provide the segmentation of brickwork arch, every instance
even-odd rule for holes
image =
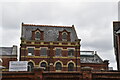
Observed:
[[[54,68],[56,65],[56,63],[60,62],[63,68],[63,62],[59,60],[54,63]]]
[[[4,62],[3,61],[0,57],[0,63]]]
[[[31,62],[32,62],[35,67],[35,62],[33,60],[29,60],[28,63]]]
[[[48,67],[48,62],[44,60],[43,60],[39,62],[39,67],[42,67],[40,66],[42,62],[45,62],[47,65]]]
[[[71,60],[71,62],[70,60],[67,64],[67,68],[69,64],[69,63],[73,63],[75,68],[76,66],[75,62]]]

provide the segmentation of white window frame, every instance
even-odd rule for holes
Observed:
[[[36,33],[39,32],[41,36],[41,33],[40,31],[36,31],[35,34],[35,40],[41,40],[41,37],[40,38],[36,38]]]
[[[69,50],[74,50],[74,55],[75,53],[75,48],[67,48],[69,53]],[[74,57],[76,55],[69,56],[68,54],[68,57]]]
[[[62,56],[62,52],[63,48],[59,47],[56,47],[55,50],[55,56],[58,57],[61,57]],[[60,56],[59,55],[57,56],[56,53],[56,49],[61,49],[61,53]]]
[[[67,38],[65,39],[63,39],[63,34],[65,33],[66,35],[67,36],[68,36],[68,33],[67,32],[62,32],[62,41],[67,41]]]
[[[35,53],[35,47],[27,47],[27,52],[28,50],[28,48],[33,48]],[[33,55],[29,55],[29,53],[26,54],[29,56],[34,56],[34,52]]]
[[[40,56],[48,56],[48,53],[47,55],[48,52],[47,53],[48,48],[49,47],[40,47]],[[46,48],[46,55],[41,55],[41,50],[42,48]]]

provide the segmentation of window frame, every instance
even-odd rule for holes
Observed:
[[[36,47],[27,47],[27,55],[30,56],[34,56],[35,48]],[[33,51],[32,55],[29,55],[29,49],[32,48],[33,50]]]
[[[48,56],[48,48],[46,47],[41,47],[40,50],[40,56]],[[44,54],[41,55],[42,51],[41,53],[42,48],[43,49],[46,49],[46,55],[42,55]]]
[[[62,69],[62,64],[59,62],[58,61],[55,65],[56,72],[57,71],[61,71]],[[59,63],[60,63],[60,65],[56,65]]]
[[[74,71],[74,66],[75,68],[74,63],[70,62],[68,65],[68,71]],[[71,69],[70,63],[71,64],[73,64]]]
[[[35,34],[35,40],[41,40],[41,32],[40,31],[36,31]],[[39,33],[39,38],[38,35],[36,37],[36,33]]]
[[[28,62],[28,66],[28,70],[26,70],[31,72],[32,70],[33,72],[34,66],[33,62]],[[32,66],[30,65],[29,64],[30,63],[32,63]]]
[[[44,70],[46,71],[47,69],[47,63],[45,62],[41,62],[40,65],[40,67],[45,68]],[[45,63],[45,66],[42,66],[42,63]]]
[[[75,55],[75,48],[68,48],[68,57],[74,57]],[[73,50],[73,53],[70,53],[70,56],[69,53],[70,50]],[[72,55],[71,56],[71,54],[72,54]]]
[[[57,48],[56,47],[55,52],[55,56],[59,56],[58,57],[62,56],[62,48]],[[57,52],[56,51],[58,49],[60,50],[60,55],[56,55]]]
[[[62,41],[67,41],[68,39],[67,40],[68,34],[67,32],[62,32]],[[63,35],[64,34],[66,34],[66,38],[64,40]]]

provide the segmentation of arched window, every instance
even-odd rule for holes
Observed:
[[[43,61],[40,65],[40,67],[43,67],[46,72],[47,69],[47,64],[44,62]]]
[[[34,66],[32,62],[29,62],[28,65],[28,71],[31,71],[29,72],[33,71]]]
[[[62,66],[60,62],[57,62],[56,65],[56,70],[62,70]]]
[[[62,34],[62,41],[67,41],[67,34],[68,33],[64,32]]]
[[[40,32],[36,32],[35,35],[35,40],[40,40]]]
[[[73,63],[69,63],[68,66],[68,71],[74,71],[74,64]]]

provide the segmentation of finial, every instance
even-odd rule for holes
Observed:
[[[71,26],[74,27],[74,24]]]

